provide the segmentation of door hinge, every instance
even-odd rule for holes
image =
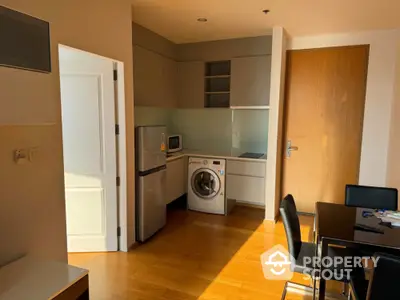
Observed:
[[[121,176],[117,176],[116,179],[116,186],[119,187],[121,183],[120,180],[121,182],[120,177]]]
[[[115,135],[119,135],[120,133],[120,129],[119,124],[115,124]]]
[[[118,71],[117,70],[113,70],[113,77],[114,81],[117,81],[118,79]]]
[[[118,226],[117,229],[117,237],[120,237],[121,235],[121,227]]]

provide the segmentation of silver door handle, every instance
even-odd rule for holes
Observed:
[[[286,153],[287,157],[291,157],[291,152],[293,151],[297,151],[300,149],[296,146],[292,146],[291,140],[288,140],[287,142]]]

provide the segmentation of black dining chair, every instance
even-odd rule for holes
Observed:
[[[378,187],[371,186],[351,185],[346,185],[345,196],[345,202],[346,206],[360,207],[376,209],[383,209],[392,210],[396,211],[398,206],[398,190],[394,188]]]
[[[301,241],[301,231],[299,217],[298,218],[295,202],[293,196],[289,194],[282,201],[280,205],[280,212],[284,226],[288,245],[289,253],[293,258],[294,260],[291,265],[292,272],[299,273],[315,274],[318,278],[319,267],[314,265],[304,265],[304,257],[311,257],[313,262],[316,255],[317,245],[313,243],[305,242]],[[282,300],[286,298],[287,289],[291,288],[302,291],[315,297],[315,291],[312,287],[288,281],[285,285],[282,295]],[[332,258],[338,256],[344,257],[354,255],[350,249],[329,247],[328,252],[328,256]],[[343,282],[347,283],[350,279],[344,276],[344,265],[329,268],[337,278],[343,278]],[[314,279],[314,287],[315,285],[315,277]]]
[[[399,282],[398,277],[400,273],[400,257],[382,253],[377,253],[373,256],[379,259],[370,276],[369,281],[366,280],[364,274],[355,272],[352,277],[350,284],[350,299],[359,300],[377,300],[396,299],[400,298],[399,293]]]

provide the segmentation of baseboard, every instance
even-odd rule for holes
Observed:
[[[238,206],[242,206],[254,208],[261,209],[265,210],[265,206],[251,203],[239,201],[236,200],[236,205]]]
[[[280,213],[278,212],[279,213],[275,215],[274,220],[275,224],[279,221],[280,217]]]
[[[135,242],[129,247],[128,252],[134,250],[138,247],[139,247],[140,243],[136,242]]]
[[[167,209],[187,209],[187,194],[185,194],[180,197],[174,200],[168,204],[167,205]]]

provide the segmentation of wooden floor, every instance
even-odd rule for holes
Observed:
[[[168,212],[167,226],[148,242],[127,253],[69,254],[69,263],[89,269],[91,299],[97,300],[110,299],[161,299],[165,300],[202,299],[280,299],[284,284],[284,281],[271,281],[264,278],[260,262],[260,255],[276,244],[287,246],[283,225],[279,222],[275,224],[264,220],[264,211],[259,209],[237,206],[229,217],[205,214],[176,209]],[[307,240],[313,221],[312,217],[301,217],[302,237]],[[300,296],[289,294],[286,299],[306,299]],[[308,283],[299,276],[295,276],[293,280],[302,283]]]

